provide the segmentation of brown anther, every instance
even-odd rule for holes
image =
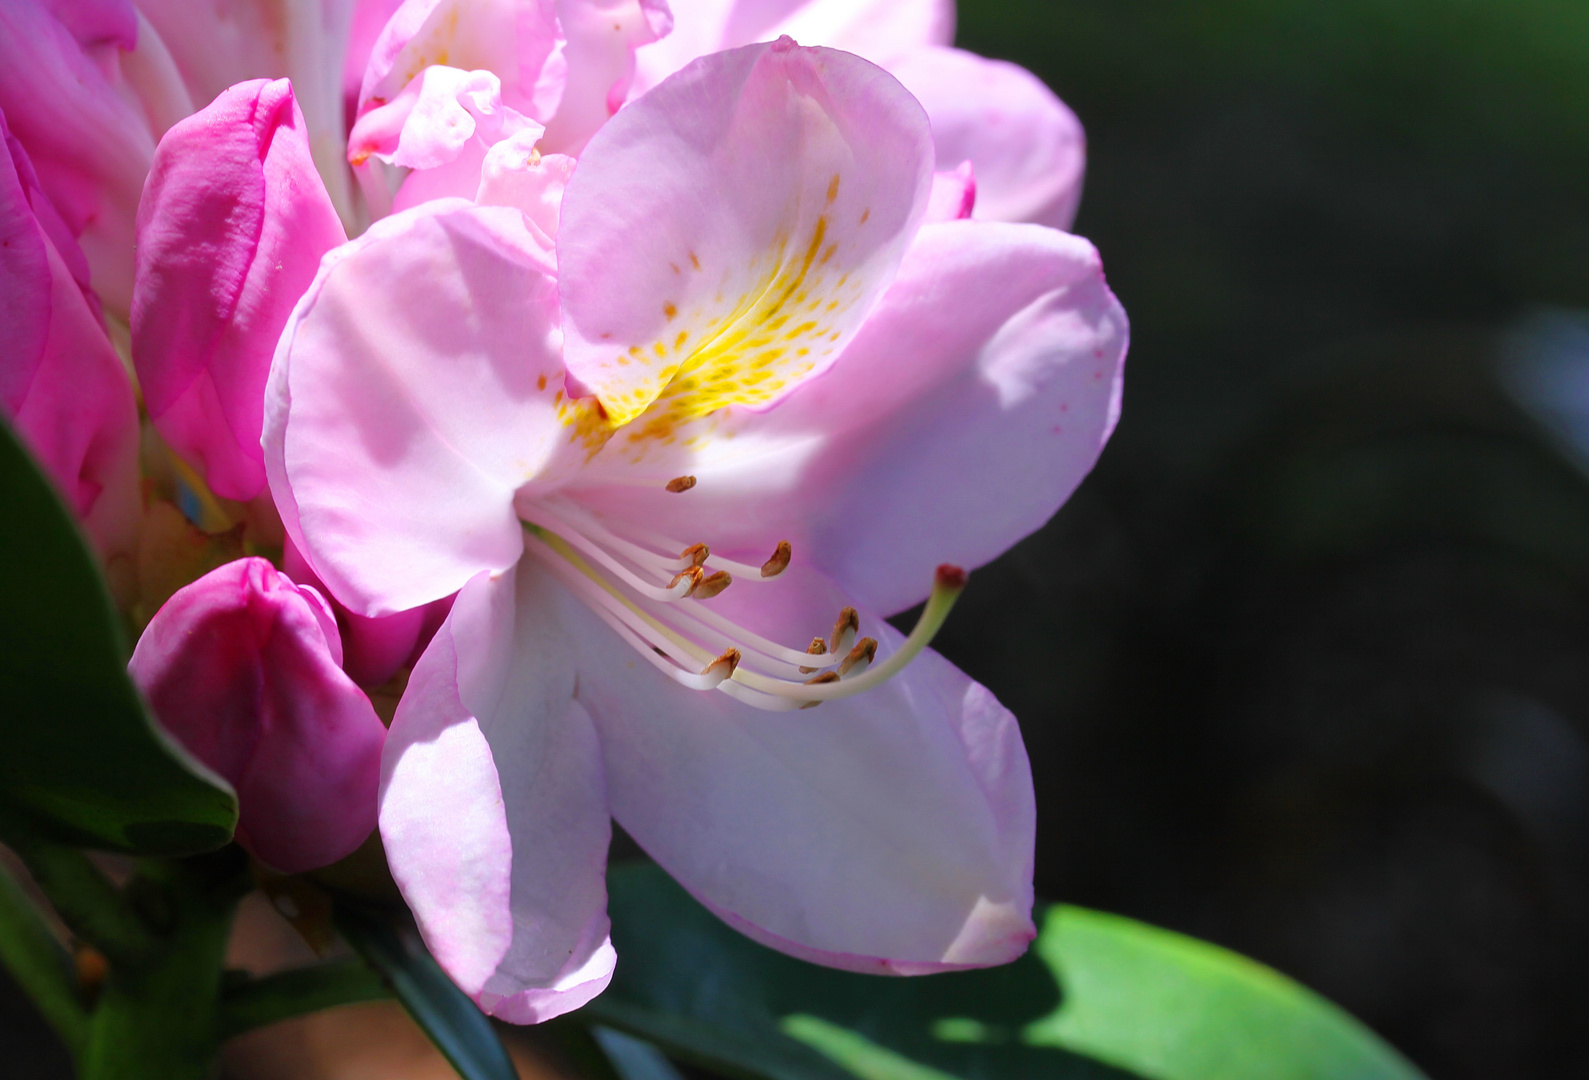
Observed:
[[[694,598],[703,600],[712,598],[724,591],[732,582],[732,578],[726,571],[720,571],[704,576],[692,589],[688,595]],[[700,567],[693,568],[698,573],[704,573]]]
[[[725,650],[720,656],[715,659],[702,671],[702,675],[709,675],[720,674],[723,679],[731,678],[741,659],[741,654],[739,650],[731,647]]]
[[[680,552],[680,558],[691,560],[693,565],[698,567],[703,565],[709,556],[709,549],[704,543],[694,543]]]
[[[705,571],[698,565],[693,565],[678,572],[669,582],[668,589],[673,590],[683,579],[689,579],[691,584],[685,595],[693,595],[696,589],[700,587],[705,576]]]
[[[73,965],[80,994],[87,1002],[92,1003],[96,1001],[109,973],[109,963],[104,954],[84,943],[78,943],[73,953]]]
[[[827,654],[827,644],[823,638],[818,637],[813,639],[811,643],[806,651],[808,655],[819,656]],[[818,667],[799,667],[800,674],[809,674],[818,670]]]
[[[816,685],[830,683],[838,681],[839,677],[836,672],[828,671],[805,681],[805,685]],[[821,700],[813,700],[804,703],[800,708],[805,709],[813,708],[821,704]]]
[[[837,669],[838,675],[842,677],[858,666],[862,670],[869,666],[875,657],[878,645],[876,639],[864,638],[853,647]]]
[[[789,541],[783,540],[778,543],[774,553],[764,564],[761,569],[761,577],[766,578],[775,577],[783,572],[789,566],[792,556],[792,548]]]
[[[836,653],[847,650],[859,627],[858,612],[852,607],[844,607],[834,625],[828,648],[829,652]]]
[[[689,490],[696,486],[698,480],[692,475],[685,475],[670,480],[666,485],[666,491],[673,493],[681,493]]]

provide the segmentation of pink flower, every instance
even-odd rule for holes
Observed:
[[[152,422],[170,445],[197,468],[215,494],[237,501],[253,500],[266,486],[260,447],[264,388],[275,343],[295,303],[313,279],[323,254],[346,241],[345,234],[312,160],[305,122],[287,80],[244,82],[225,91],[202,111],[174,126],[159,144],[139,211],[137,269],[131,320],[133,358]]]
[[[138,486],[138,421],[132,387],[105,331],[97,297],[88,286],[88,266],[68,227],[44,192],[29,157],[8,127],[8,116],[0,110],[0,405],[56,484],[101,555],[108,559],[132,554],[141,507]]]
[[[266,470],[288,531],[322,580],[355,611],[376,616],[463,591],[414,671],[383,754],[380,826],[393,872],[435,956],[487,1012],[522,1023],[560,1014],[600,993],[612,971],[603,879],[610,814],[702,901],[748,935],[791,954],[852,970],[907,974],[1007,962],[1030,941],[1033,805],[1028,766],[1014,718],[986,691],[924,647],[964,578],[939,563],[978,566],[1043,524],[1092,466],[1117,417],[1127,324],[1088,242],[1044,227],[957,220],[925,225],[936,154],[923,109],[891,76],[853,55],[781,42],[705,57],[625,107],[590,140],[549,230],[514,207],[443,198],[389,218],[328,257],[285,331],[271,374],[264,435]],[[492,190],[537,215],[556,180],[533,156],[501,156]],[[926,615],[906,640],[880,618],[920,601],[936,579]]]
[[[955,21],[953,0],[799,0],[774,6],[754,0],[670,0],[675,22],[673,34],[638,52],[637,94],[700,55],[786,34],[807,44],[831,46],[853,52],[887,68],[921,101],[932,121],[938,168],[949,171],[969,160],[978,180],[976,216],[997,221],[1027,221],[1068,229],[1079,203],[1085,160],[1085,141],[1079,120],[1039,79],[1015,65],[951,48]]]
[[[262,558],[231,562],[178,591],[159,611],[139,640],[128,669],[164,728],[237,790],[240,810],[237,840],[263,861],[284,872],[298,872],[330,863],[352,852],[374,829],[380,753],[386,733],[369,700],[341,670],[342,646],[330,609],[315,589],[297,586]]]

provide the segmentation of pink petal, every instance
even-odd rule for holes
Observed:
[[[322,255],[346,240],[342,226],[314,167],[304,121],[287,80],[244,82],[222,93],[208,108],[172,128],[157,150],[139,213],[138,266],[131,321],[133,356],[152,421],[169,444],[199,470],[216,494],[239,502],[254,498],[266,485],[260,441],[264,390],[275,345],[294,305],[316,275]]]
[[[1040,79],[1012,63],[986,59],[956,48],[919,49],[891,62],[888,67],[923,104],[931,117],[939,167],[948,169],[968,159],[974,166],[978,182],[977,217],[991,220],[1032,222],[1066,229],[1072,224],[1080,198],[1085,164],[1085,138],[1080,122]]]
[[[545,149],[568,154],[578,154],[595,131],[601,127],[628,96],[635,70],[635,50],[667,34],[672,24],[671,12],[664,0],[561,0],[557,8],[566,37],[567,84],[554,117],[548,122]]]
[[[647,89],[702,55],[759,41],[771,41],[786,33],[804,44],[837,48],[885,65],[895,57],[918,47],[951,44],[954,35],[955,13],[953,0],[674,0],[674,32],[638,53],[639,74],[636,81],[636,93]]]
[[[972,162],[966,161],[956,168],[935,173],[926,219],[928,223],[959,220],[971,217],[976,203],[977,187]]]
[[[568,642],[548,616],[545,575],[529,568],[473,578],[416,668],[394,721],[383,766],[380,824],[389,864],[431,950],[447,972],[491,1014],[516,1023],[538,1022],[578,1007],[606,988],[615,959],[608,935],[604,873],[610,832],[597,736],[585,712],[573,699],[575,669]]]
[[[604,511],[731,556],[740,553],[762,560],[782,538],[793,542],[796,562],[817,565],[839,581],[856,602],[890,613],[923,599],[939,562],[980,567],[1047,521],[1092,468],[1118,417],[1128,332],[1125,314],[1105,283],[1097,252],[1081,238],[1036,226],[961,221],[923,227],[896,280],[836,365],[763,414],[734,409],[683,431],[678,443],[637,463],[621,455],[621,433],[579,478],[580,498]],[[663,490],[668,477],[695,475],[698,485],[682,497]],[[607,476],[623,486],[596,487]]]
[[[523,127],[540,128],[503,104],[499,77],[489,70],[465,70],[436,64],[423,69],[394,99],[363,114],[349,136],[349,158],[357,166],[370,156],[410,169],[434,169],[456,160],[475,139],[486,145]]]
[[[371,618],[350,611],[332,596],[288,536],[284,546],[281,569],[297,584],[314,588],[326,594],[342,644],[342,654],[337,660],[350,678],[361,687],[377,687],[391,679],[403,667],[412,663],[423,650],[444,618],[451,601],[446,600],[386,616]]]
[[[581,411],[565,400],[557,336],[557,306],[550,261],[514,209],[443,200],[380,221],[365,234],[328,256],[284,333],[276,355],[266,402],[265,456],[271,487],[288,534],[336,597],[360,615],[389,615],[450,595],[482,569],[503,570],[517,560],[523,541],[512,498],[519,487],[548,481],[581,464],[587,453]]]
[[[360,118],[370,110],[396,100],[427,66],[490,70],[500,78],[502,103],[527,117],[543,122],[550,117],[562,95],[565,71],[555,0],[407,0],[395,9],[373,46],[363,77],[358,110]]]
[[[613,815],[662,866],[730,924],[771,947],[825,965],[878,974],[912,974],[1004,963],[1021,954],[1035,932],[1030,919],[1035,811],[1028,764],[1014,717],[988,693],[929,650],[882,687],[810,710],[760,712],[718,693],[686,690],[643,663],[577,600],[564,592],[555,610],[578,656],[579,698],[599,729]],[[818,574],[795,567],[769,585],[735,585],[714,601],[725,614],[776,640],[797,643],[828,631],[844,597]],[[863,614],[861,632],[879,639],[881,656],[893,652],[901,637],[878,618]]]
[[[82,256],[38,184],[26,153],[8,129],[6,115],[0,111],[0,410],[11,420],[78,517],[97,550],[107,559],[132,553],[142,508],[138,484],[138,420],[131,384],[104,330],[96,296],[83,283]]]
[[[374,826],[381,746],[387,734],[368,699],[339,669],[335,625],[323,600],[311,589],[297,587],[262,558],[231,562],[177,592],[155,615],[139,642],[128,669],[164,728],[237,789],[240,809],[238,839],[262,860],[285,872],[299,872],[336,861],[362,844]]]
[[[475,198],[482,205],[516,206],[546,240],[548,248],[553,246],[559,233],[562,199],[576,162],[574,158],[561,154],[541,155],[535,149],[535,139],[527,131],[496,144],[485,157]]]
[[[925,210],[931,179],[930,133],[919,107],[887,73],[851,55],[797,46],[787,40],[706,57],[624,109],[592,139],[565,194],[558,250],[567,368],[598,399],[616,425],[644,413],[682,370],[685,375],[650,420],[619,438],[664,440],[680,422],[733,402],[762,407],[829,363],[890,279]]]
[[[127,311],[132,282],[134,220],[140,189],[154,149],[154,139],[143,111],[118,91],[119,45],[115,37],[94,46],[99,64],[39,0],[9,0],[0,7],[0,105],[14,134],[27,148],[45,191],[83,249],[92,268],[95,288],[114,310]]]

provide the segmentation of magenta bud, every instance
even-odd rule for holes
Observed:
[[[132,353],[152,422],[171,446],[199,471],[217,495],[242,502],[253,498],[266,487],[260,442],[265,385],[274,348],[293,306],[316,275],[322,255],[345,241],[344,231],[312,160],[305,122],[287,80],[243,82],[221,93],[207,108],[173,126],[158,145],[138,213],[136,274],[131,315]]]
[[[138,642],[129,669],[161,725],[192,753],[235,787],[241,809],[236,839],[261,860],[284,872],[299,872],[332,863],[355,850],[375,828],[379,764],[386,731],[368,698],[341,669],[341,642],[331,610],[316,589],[297,585],[262,558],[247,558],[224,565],[177,592],[157,613]]]

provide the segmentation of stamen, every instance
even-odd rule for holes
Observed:
[[[716,596],[725,590],[733,581],[731,575],[724,571],[719,571],[706,576],[695,585],[687,595],[698,600],[705,600]],[[695,572],[702,573],[701,568],[697,567]]]
[[[828,651],[835,654],[847,653],[854,643],[858,633],[859,623],[858,612],[852,607],[844,607],[834,624]]]
[[[782,539],[777,545],[774,553],[763,565],[760,572],[762,578],[773,578],[782,573],[790,564],[792,556],[792,548],[790,542]]]
[[[671,479],[665,486],[666,490],[671,493],[681,493],[689,490],[696,486],[697,478],[691,474]]]
[[[929,643],[943,624],[965,586],[968,577],[962,568],[944,564],[936,571],[934,588],[916,625],[897,651],[879,663],[873,663],[863,672],[835,682],[813,682],[800,685],[764,686],[762,680],[752,681],[751,673],[736,671],[736,679],[743,679],[771,694],[803,698],[813,702],[839,699],[863,692],[882,684],[909,664]]]
[[[576,548],[615,574],[628,585],[645,596],[660,600],[678,600],[689,594],[691,586],[676,576],[665,589],[645,581],[620,562],[597,543],[566,523],[559,523],[562,527],[544,524],[546,518],[556,521],[556,517],[537,504],[534,508],[535,518],[520,508],[520,516],[526,523],[541,530],[543,540],[563,553],[562,548]]]
[[[861,640],[848,654],[836,670],[839,677],[849,677],[853,674],[858,675],[866,670],[875,658],[878,642],[874,639],[869,637]]]
[[[702,566],[710,555],[709,548],[704,543],[694,543],[680,552],[679,558],[686,561],[686,565]]]
[[[807,650],[807,654],[817,656],[824,655],[828,652],[826,642],[823,638],[818,637],[813,639]],[[817,670],[817,667],[802,667],[799,669],[802,674],[808,674]]]
[[[724,680],[731,678],[740,663],[741,655],[739,650],[731,647],[727,649],[701,672],[703,676],[716,678],[717,682],[713,684],[713,689]]]
[[[687,579],[689,583],[684,595],[688,596],[698,587],[705,576],[704,570],[699,565],[693,565],[677,573],[669,582],[669,588],[672,589]]]

